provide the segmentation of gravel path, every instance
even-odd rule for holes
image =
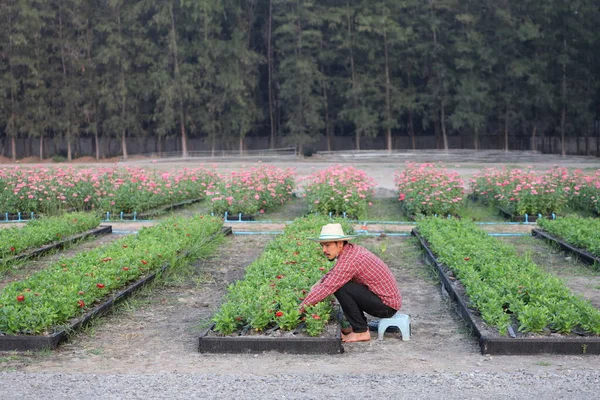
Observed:
[[[484,398],[495,399],[525,399],[530,398],[553,399],[597,399],[600,386],[600,375],[597,371],[571,371],[560,373],[534,373],[522,371],[507,373],[456,373],[388,375],[374,374],[343,374],[339,375],[317,374],[286,374],[265,376],[247,375],[169,374],[130,375],[14,373],[0,373],[0,392],[4,400],[17,399],[186,399],[195,398],[228,399],[237,395],[243,398],[278,399],[321,399],[332,398],[357,399],[375,399],[398,398],[423,399],[441,398],[446,399]]]

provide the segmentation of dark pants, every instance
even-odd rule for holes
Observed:
[[[376,317],[383,318],[388,318],[394,315],[397,311],[383,303],[381,299],[375,294],[369,290],[366,286],[350,281],[343,286],[337,291],[334,294],[340,304],[343,311],[354,332],[359,333],[368,331],[367,321],[364,312]]]

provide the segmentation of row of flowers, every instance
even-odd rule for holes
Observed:
[[[195,216],[191,217],[170,218],[156,226],[142,229],[137,235],[127,236],[117,241],[71,257],[61,259],[47,268],[36,273],[25,279],[11,283],[0,292],[0,334],[44,334],[52,332],[87,310],[130,282],[158,271],[167,264],[172,268],[187,262],[188,259],[206,256],[213,252],[218,243],[223,221],[215,217]]]
[[[600,212],[600,206],[598,200],[600,193],[600,170],[590,176],[579,169],[570,173],[566,167],[555,167],[547,171],[540,173],[529,169],[488,168],[474,175],[470,183],[473,196],[485,202],[502,208],[511,214],[520,215],[534,215],[541,214],[545,216],[555,213],[560,213],[567,207],[577,210]]]
[[[304,196],[308,202],[310,212],[315,214],[342,216],[360,218],[364,216],[368,206],[372,206],[373,190],[375,183],[365,172],[350,166],[335,165],[324,170],[313,173],[304,180]]]
[[[3,264],[7,259],[29,250],[60,241],[71,236],[85,232],[96,227],[101,223],[100,218],[92,214],[80,212],[78,213],[69,213],[58,216],[32,220],[22,228],[14,227],[4,229],[0,229],[0,259]]]
[[[245,326],[259,332],[276,325],[283,330],[294,330],[303,320],[308,335],[315,336],[322,332],[332,313],[331,302],[323,301],[314,306],[306,307],[306,314],[302,316],[299,310],[299,305],[313,285],[331,268],[332,264],[323,257],[319,250],[319,245],[307,239],[318,235],[319,229],[331,220],[325,217],[314,215],[297,219],[285,229],[284,233],[268,244],[264,253],[246,269],[245,278],[229,286],[225,301],[214,317],[215,330],[224,335],[228,335]],[[344,231],[352,232],[352,227],[343,220]]]
[[[532,262],[530,258],[518,255],[514,247],[503,243],[492,237],[472,223],[451,218],[425,218],[418,223],[417,230],[425,239],[438,260],[450,269],[463,285],[473,308],[477,309],[485,322],[498,328],[503,335],[514,322],[520,332],[541,332],[547,329],[561,333],[570,333],[574,330],[600,335],[600,311],[590,303],[572,294],[561,280],[547,273]]]
[[[51,214],[66,210],[92,210],[115,213],[121,212],[128,213],[135,211],[140,212],[186,200],[204,198],[206,190],[212,190],[221,179],[213,169],[201,168],[185,168],[169,171],[147,170],[139,168],[108,168],[88,169],[35,167],[29,168],[12,167],[0,169],[0,211],[4,213],[29,212]]]

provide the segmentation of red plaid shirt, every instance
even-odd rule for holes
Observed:
[[[345,284],[350,281],[364,285],[381,299],[384,304],[396,310],[400,310],[402,299],[395,278],[387,265],[379,258],[362,246],[348,243],[343,248],[334,267],[316,284],[301,304],[301,306],[316,304],[335,292]]]

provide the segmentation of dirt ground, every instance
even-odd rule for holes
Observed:
[[[498,356],[480,355],[477,343],[454,312],[453,306],[442,297],[439,284],[429,267],[422,261],[420,252],[410,236],[386,236],[363,239],[364,244],[383,258],[393,270],[403,295],[403,311],[412,317],[412,338],[403,342],[397,334],[386,334],[384,341],[373,340],[367,343],[344,344],[345,352],[339,355],[296,355],[273,353],[228,355],[200,354],[197,350],[199,334],[209,325],[210,317],[217,309],[230,283],[243,277],[245,267],[259,256],[274,235],[230,235],[211,259],[197,262],[190,270],[168,276],[163,282],[143,291],[61,345],[57,350],[38,353],[0,352],[0,370],[15,370],[31,372],[97,373],[158,373],[162,372],[259,375],[289,373],[390,373],[415,372],[544,371],[598,370],[600,356],[569,356],[549,355],[527,356]],[[378,182],[378,187],[389,190],[393,189],[393,173],[400,167],[397,161],[372,163],[356,162],[354,166],[364,170]],[[232,224],[234,231],[281,231],[286,224]],[[302,175],[327,166],[332,162],[280,162],[278,166],[294,166]],[[115,233],[110,238],[139,229],[144,223],[112,223]],[[522,225],[507,225],[500,228],[503,232],[528,233],[531,227]],[[407,232],[410,227],[404,225],[395,227],[371,225],[368,229]],[[480,165],[460,166],[461,175],[467,178],[479,169]],[[222,170],[240,168],[250,162],[238,162],[218,166]],[[82,251],[92,243],[86,242],[68,251]],[[169,166],[193,166],[186,162]],[[599,163],[585,166],[591,168],[600,168]],[[542,247],[534,251],[551,253]]]

